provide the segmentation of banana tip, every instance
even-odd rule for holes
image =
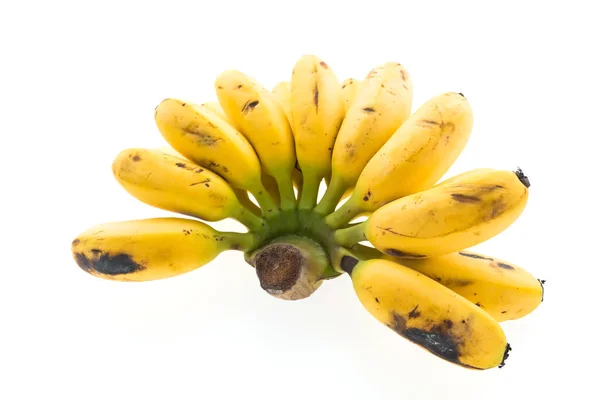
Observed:
[[[521,183],[527,188],[531,187],[530,186],[530,182],[528,178],[519,167],[518,167],[515,173]]]
[[[505,366],[505,362],[509,356],[509,353],[512,349],[509,343],[507,343],[503,357],[503,359],[499,366],[499,368],[501,368]]]

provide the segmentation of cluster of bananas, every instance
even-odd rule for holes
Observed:
[[[524,317],[542,302],[543,284],[516,264],[464,250],[493,237],[507,228],[523,211],[528,198],[529,181],[521,170],[475,169],[438,183],[466,145],[472,129],[473,115],[467,99],[460,93],[445,93],[432,98],[412,113],[412,79],[401,64],[392,61],[377,66],[361,80],[350,79],[340,82],[331,67],[315,55],[301,56],[294,68],[290,82],[282,82],[270,91],[240,71],[225,71],[214,81],[218,102],[199,104],[170,98],[159,103],[154,114],[157,127],[170,146],[152,149],[134,148],[125,150],[116,157],[112,169],[117,180],[130,194],[149,205],[195,218],[159,218],[101,224],[81,233],[72,243],[73,258],[84,271],[101,278],[124,281],[144,281],[172,277],[203,266],[228,249],[242,251],[247,257],[272,242],[291,235],[309,237],[321,245],[328,261],[318,281],[349,273],[359,300],[374,317],[404,337],[449,362],[480,370],[503,365],[510,348],[499,322]],[[232,217],[247,227],[249,232],[221,232],[198,220],[217,221]],[[328,183],[325,195],[318,201],[320,181]],[[367,216],[362,223],[353,220]]]

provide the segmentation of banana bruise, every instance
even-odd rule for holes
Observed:
[[[273,95],[278,102],[285,114],[291,126],[291,83],[286,81],[278,83],[272,90]]]
[[[457,93],[445,93],[429,100],[410,116],[368,162],[358,177],[353,195],[343,206],[327,218],[327,223],[334,228],[340,227],[360,212],[371,212],[396,199],[431,188],[443,176],[458,157],[466,145],[471,133],[473,122],[473,114],[470,106],[465,97]]]
[[[312,209],[315,205],[321,180],[329,174],[331,169],[331,155],[336,137],[345,114],[344,103],[340,83],[330,66],[316,56],[307,55],[300,58],[294,68],[291,81],[291,102],[292,128],[294,133],[297,159],[303,175],[303,186],[298,208],[303,209]]]
[[[218,76],[215,82],[215,86],[219,102],[232,125],[247,138],[254,148],[258,156],[263,169],[270,176],[274,178],[277,183],[282,201],[282,209],[287,210],[294,209],[296,205],[292,182],[292,173],[296,161],[293,136],[287,117],[275,97],[252,78],[238,71],[230,70],[224,72]]]
[[[315,212],[326,215],[332,212],[346,190],[353,187],[367,163],[396,131],[410,115],[412,104],[412,84],[408,73],[401,64],[394,62],[388,62],[373,69],[361,84],[350,107],[346,113],[335,143],[332,156],[332,170],[331,183],[319,205],[315,208]],[[378,175],[378,181],[386,175]]]
[[[395,261],[431,278],[480,307],[498,321],[514,320],[525,316],[537,308],[543,300],[543,283],[524,269],[512,263],[470,251],[462,251],[441,256],[421,259],[392,259]]]
[[[158,105],[155,111],[155,121],[162,135],[173,148],[182,155],[196,164],[212,171],[221,176],[235,188],[246,189],[255,196],[266,216],[276,215],[278,210],[262,184],[261,177],[261,166],[258,158],[252,146],[246,138],[221,117],[204,107],[175,99],[166,99]]]
[[[341,82],[342,94],[344,101],[345,111],[347,112],[351,105],[353,101],[358,87],[360,83],[360,81],[356,79],[352,78],[348,78]]]
[[[486,312],[458,294],[420,273],[397,263],[386,260],[372,260],[356,263],[356,259],[342,260],[342,267],[351,275],[353,286],[359,300],[371,315],[406,339],[418,345],[444,360],[469,368],[480,369],[487,369],[503,365],[510,349],[503,331],[499,324]]]
[[[222,251],[234,249],[244,250],[254,245],[254,238],[251,234],[229,233],[222,233],[199,221],[176,218],[155,218],[151,219],[116,222],[98,225],[80,234],[72,243],[73,256],[78,265],[86,272],[97,277],[119,281],[148,281],[172,277],[186,273],[198,268],[213,260]]]
[[[529,180],[521,171],[485,170],[478,173],[471,173],[453,178],[449,183],[442,183],[426,191],[398,199],[378,209],[363,223],[334,232],[339,243],[350,245],[367,239],[379,250],[386,254],[399,257],[420,258],[452,253],[476,245],[493,237],[506,229],[515,221],[525,208],[528,197]]]
[[[120,152],[113,162],[112,171],[119,184],[132,196],[145,203],[158,208],[195,217],[208,221],[218,221],[228,218],[233,218],[254,229],[260,229],[262,223],[260,219],[250,213],[240,205],[234,192],[227,182],[216,174],[187,160],[166,153],[160,150],[154,150],[139,148],[131,148]]]

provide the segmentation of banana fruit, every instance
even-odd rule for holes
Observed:
[[[431,99],[418,109],[392,136],[377,152],[366,165],[360,174],[353,195],[333,214],[327,217],[327,223],[333,228],[338,228],[360,213],[372,212],[393,200],[428,189],[434,185],[447,171],[465,147],[471,133],[473,122],[473,116],[471,108],[465,97],[457,93],[445,93]],[[340,164],[340,169],[344,169],[344,165]]]
[[[247,138],[254,148],[266,173],[274,178],[279,188],[282,210],[292,210],[297,206],[292,181],[292,173],[296,161],[293,137],[287,117],[275,97],[252,78],[236,70],[228,70],[218,76],[215,82],[215,86],[220,104],[232,125]]]
[[[304,210],[312,209],[316,203],[320,183],[323,178],[329,175],[331,168],[331,155],[335,141],[345,113],[344,102],[340,84],[331,67],[318,57],[309,55],[301,58],[296,64],[293,70],[291,82],[291,103],[292,125],[295,141],[297,160],[303,175],[303,184],[298,207]]]
[[[198,165],[211,170],[225,179],[234,187],[247,190],[255,196],[266,216],[271,216],[277,214],[278,210],[261,181],[261,166],[258,158],[253,148],[246,138],[221,117],[204,107],[175,99],[165,99],[155,109],[155,119],[158,129],[170,145],[178,152]]]
[[[228,218],[234,218],[254,230],[260,229],[263,223],[261,218],[257,217],[241,206],[232,188],[221,177],[210,171],[175,156],[167,154],[161,151],[139,148],[131,148],[120,152],[113,162],[112,170],[115,177],[124,189],[134,197],[145,203],[158,208],[191,216],[209,221],[218,221]]]
[[[347,78],[346,80],[342,81],[341,86],[342,90],[342,94],[344,101],[345,111],[348,111],[354,99],[357,89],[360,84],[359,80],[352,78]]]
[[[291,126],[291,83],[286,81],[282,81],[277,84],[272,90],[273,95],[278,102],[280,106],[283,110]]]
[[[102,224],[91,228],[78,235],[72,243],[72,252],[77,263],[84,271],[101,278],[120,281],[147,281],[168,278],[183,274],[198,268],[213,260],[217,255],[226,250],[250,248],[253,244],[254,238],[253,234],[227,233],[218,232],[202,222],[177,218],[155,218]]]
[[[498,321],[514,320],[523,317],[536,309],[541,303],[543,299],[543,289],[542,282],[522,268],[509,262],[469,251],[462,251],[441,256],[419,259],[395,259],[394,261],[402,264],[431,278],[480,307]]]
[[[380,148],[409,116],[412,104],[412,83],[407,71],[401,64],[394,62],[388,62],[373,69],[361,84],[350,107],[347,111],[336,140],[332,156],[332,171],[331,182],[322,200],[315,209],[316,213],[327,215],[333,211],[346,190],[354,186],[364,167]]]
[[[526,176],[520,171],[491,170],[478,173],[468,173],[463,177],[456,177],[448,183],[442,183],[429,190],[398,199],[378,209],[364,222],[354,226],[336,231],[335,235],[338,243],[350,245],[367,239],[379,250],[388,255],[417,258],[447,254],[471,247],[493,237],[508,228],[523,211],[527,202],[529,182]]]
[[[485,369],[501,366],[508,354],[509,346],[502,328],[489,314],[461,296],[431,279],[411,269],[387,260],[372,260],[356,263],[351,260],[342,260],[342,264],[352,280],[357,297],[370,314],[404,338],[424,348],[442,359],[468,368]]]

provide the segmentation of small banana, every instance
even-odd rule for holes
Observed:
[[[234,218],[254,230],[260,229],[263,224],[261,219],[248,212],[238,201],[231,187],[219,176],[212,172],[189,161],[155,150],[139,148],[130,148],[119,153],[113,163],[112,168],[114,176],[124,189],[134,197],[143,202],[158,208],[210,221],[218,221],[228,218]]]
[[[212,171],[219,175],[229,182],[233,187],[250,191],[260,204],[264,214],[268,217],[276,215],[279,211],[261,182],[261,167],[257,155],[248,140],[221,117],[204,107],[175,99],[166,99],[159,104],[155,111],[155,119],[158,129],[170,145],[178,152],[196,164]]]
[[[274,178],[279,189],[282,209],[289,210],[296,208],[296,201],[292,183],[292,173],[296,161],[293,136],[287,117],[275,97],[252,78],[238,71],[230,70],[224,72],[218,76],[215,82],[215,86],[220,104],[232,125],[247,138],[254,148],[266,173]]]
[[[485,170],[478,173],[468,173],[454,178],[448,183],[443,182],[426,191],[398,199],[378,209],[364,222],[335,232],[335,237],[339,244],[351,245],[367,239],[380,251],[393,256],[418,258],[447,254],[471,247],[493,237],[506,229],[515,221],[525,208],[528,197],[529,180],[521,171]]]
[[[342,268],[350,274],[357,297],[366,309],[378,320],[405,338],[445,360],[468,368],[485,369],[502,366],[510,349],[503,331],[499,324],[485,311],[437,282],[409,268],[387,260],[370,260],[360,262],[348,256],[342,260]]]
[[[346,113],[348,111],[355,97],[356,92],[359,85],[361,81],[353,78],[347,78],[346,80],[342,81],[341,85],[342,89],[342,93],[344,101],[345,109]]]
[[[403,66],[395,62],[388,62],[373,69],[361,84],[350,107],[346,113],[335,143],[332,156],[332,171],[331,182],[323,198],[315,209],[316,213],[327,215],[334,210],[342,196],[349,188],[353,188],[361,172],[372,157],[409,116],[412,104],[412,85],[410,77]]]
[[[434,185],[447,171],[465,147],[470,135],[473,123],[473,113],[466,99],[458,93],[445,93],[431,99],[419,108],[392,136],[370,160],[360,174],[352,197],[334,213],[327,217],[327,223],[333,228],[338,228],[360,213],[373,211],[395,199],[428,189]]]
[[[272,92],[275,98],[279,103],[289,121],[291,127],[291,82],[284,81],[277,84],[272,90]]]
[[[498,321],[512,320],[520,318],[530,313],[538,307],[543,299],[543,287],[540,281],[524,269],[514,264],[484,255],[468,251],[462,251],[442,256],[419,259],[396,259],[396,261],[433,279],[482,308]]]
[[[292,125],[296,143],[296,152],[299,165],[303,175],[303,185],[298,208],[303,209],[311,209],[315,206],[320,183],[323,178],[329,175],[331,168],[331,155],[336,137],[344,116],[344,102],[340,84],[334,72],[326,63],[316,56],[307,55],[300,58],[294,68],[291,81],[291,103]]]
[[[95,226],[78,235],[72,243],[72,251],[75,261],[84,271],[101,278],[120,281],[147,281],[168,278],[183,274],[203,266],[215,258],[221,252],[227,250],[247,250],[254,246],[255,237],[248,233],[222,233],[199,221],[176,218],[156,218],[108,223]]]

